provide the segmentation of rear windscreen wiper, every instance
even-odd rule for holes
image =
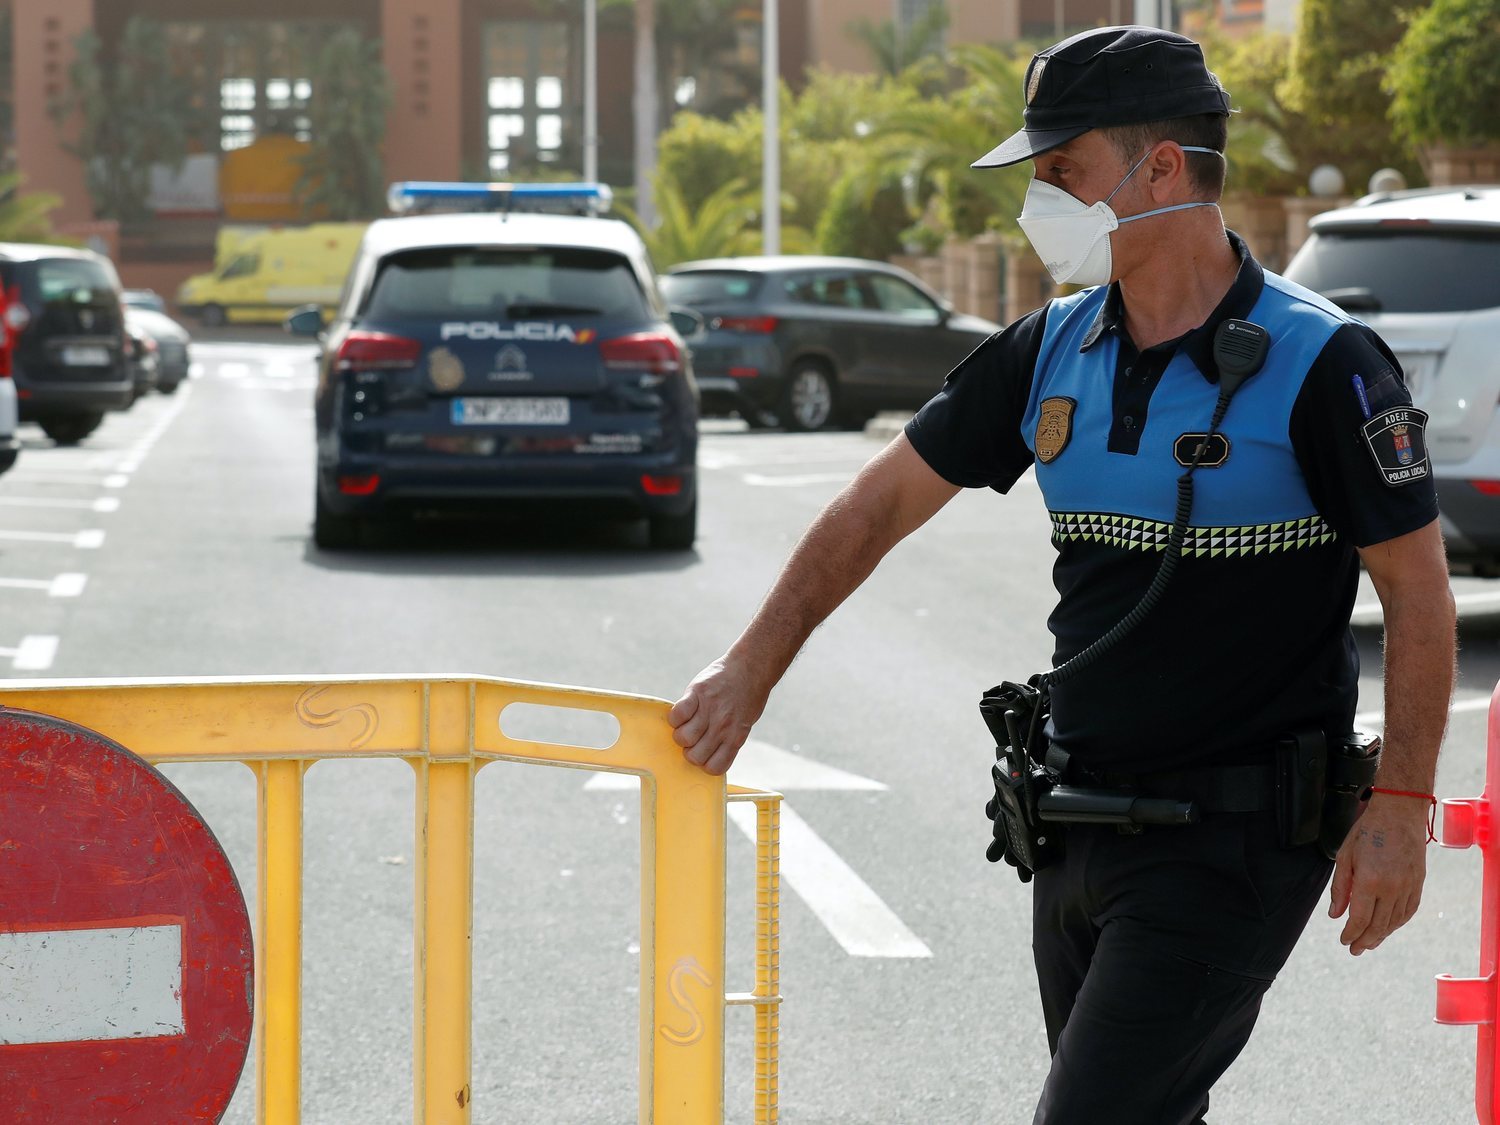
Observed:
[[[1381,301],[1370,288],[1358,287],[1330,289],[1322,294],[1325,298],[1346,311],[1379,311],[1384,307]]]
[[[522,302],[508,305],[506,314],[512,319],[534,317],[564,315],[599,315],[602,309],[572,305],[535,302],[531,303]]]

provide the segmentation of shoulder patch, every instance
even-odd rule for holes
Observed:
[[[1379,412],[1363,425],[1362,433],[1373,457],[1387,484],[1391,486],[1398,486],[1427,478],[1430,472],[1425,438],[1426,412],[1408,405]]]
[[[1069,397],[1053,397],[1041,401],[1034,439],[1034,448],[1037,459],[1044,464],[1049,464],[1063,452],[1071,437],[1073,414],[1078,401]]]

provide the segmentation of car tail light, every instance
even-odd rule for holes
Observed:
[[[29,309],[21,300],[15,286],[6,295],[6,305],[3,318],[5,327],[11,334],[20,334],[30,325],[32,317]]]
[[[774,332],[779,322],[776,316],[725,316],[715,318],[712,322],[713,328],[753,335],[765,335]]]
[[[335,361],[335,368],[340,371],[404,368],[414,366],[423,351],[421,341],[380,332],[357,330],[349,333],[340,345]]]
[[[760,369],[755,367],[743,366],[732,366],[728,368],[728,373],[731,377],[738,378],[752,378],[757,377],[761,374]]]
[[[602,341],[598,346],[605,367],[615,370],[640,372],[664,377],[681,371],[681,356],[677,343],[665,334],[644,332]]]
[[[346,475],[338,477],[338,487],[341,494],[356,496],[369,496],[376,492],[380,483],[380,478],[378,474],[366,474],[364,475]]]
[[[643,475],[640,479],[643,490],[650,496],[672,496],[681,494],[683,482],[682,477],[674,475]]]
[[[1500,480],[1473,480],[1469,482],[1478,492],[1484,495],[1491,496],[1500,496]]]

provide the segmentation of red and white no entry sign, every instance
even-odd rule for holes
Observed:
[[[142,1125],[219,1120],[232,1096],[246,1057],[252,1027],[253,951],[249,919],[239,884],[216,838],[181,793],[140,758],[90,730],[47,716],[0,709],[0,1125],[43,1123]]]

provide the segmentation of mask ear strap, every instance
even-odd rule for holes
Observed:
[[[1152,150],[1148,149],[1131,168],[1117,186],[1103,202],[1108,205],[1114,196],[1134,174],[1150,155]],[[1222,159],[1226,159],[1225,154],[1215,149],[1201,146],[1178,146],[1185,152],[1194,152],[1210,154],[1218,156]],[[1170,208],[1174,210],[1181,208]]]
[[[1136,162],[1125,175],[1116,187],[1103,201],[1105,205],[1109,204],[1113,197],[1129,180],[1150,155],[1152,150],[1148,149]]]

